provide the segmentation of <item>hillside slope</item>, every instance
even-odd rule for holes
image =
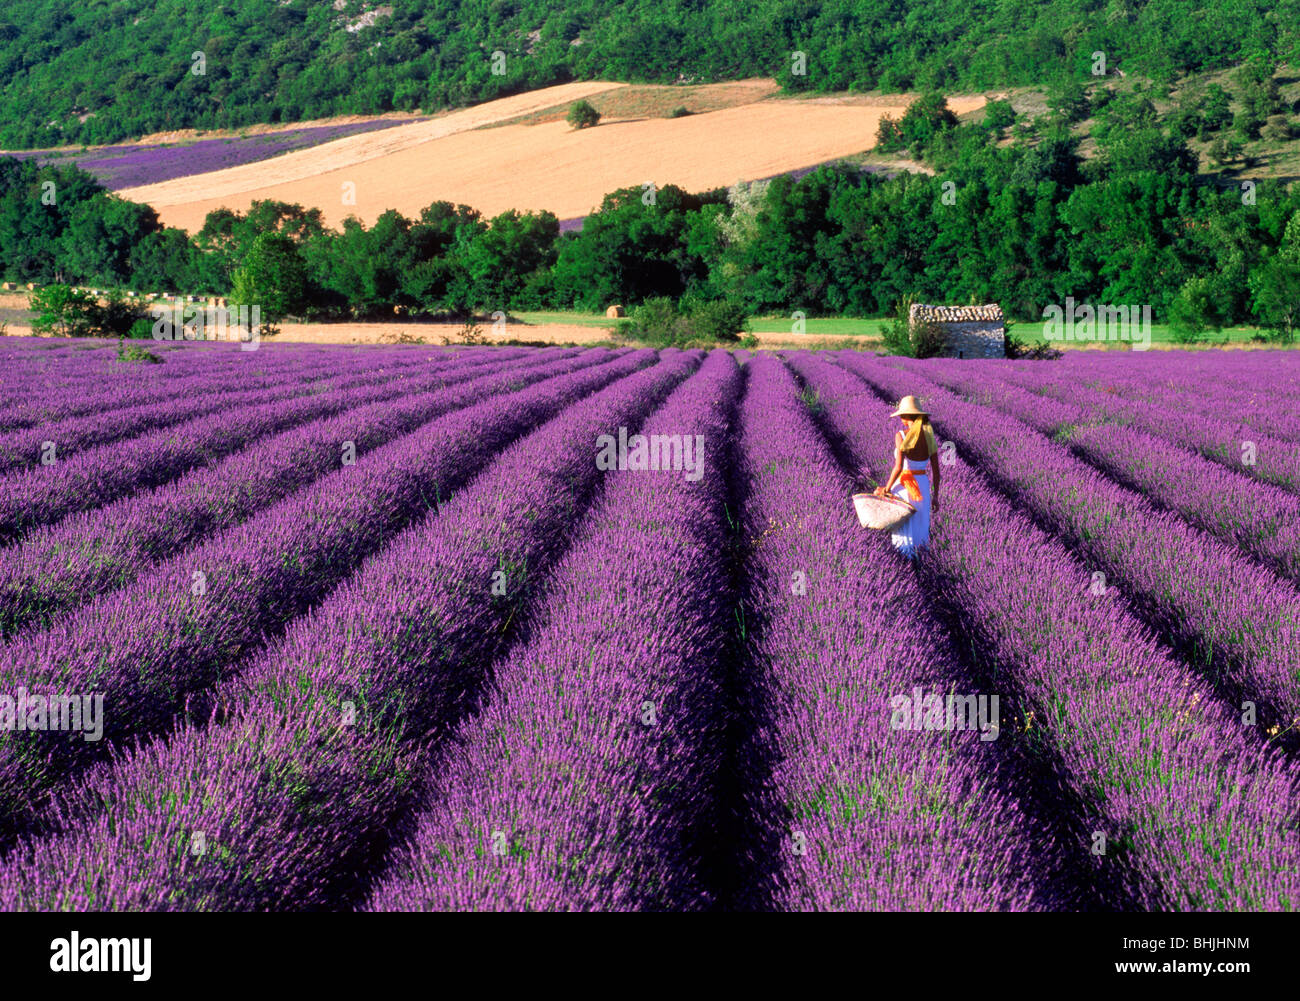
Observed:
[[[605,121],[595,128],[574,130],[562,120],[483,129],[478,126],[615,85],[572,84],[497,101],[423,122],[351,137],[265,161],[120,191],[122,197],[151,205],[166,225],[197,232],[209,212],[221,207],[245,212],[254,201],[269,199],[320,208],[326,224],[338,227],[351,214],[370,225],[389,208],[414,218],[434,197],[471,206],[490,217],[507,210],[550,211],[562,219],[587,215],[612,190],[642,184],[674,184],[694,192],[791,171],[871,149],[883,114],[902,115],[908,99],[893,105],[844,103],[839,99],[768,100],[681,118],[641,118]],[[949,104],[960,114],[983,106],[983,97],[954,97]],[[345,203],[344,190],[355,196]]]
[[[1048,4],[1011,0],[759,0],[585,0],[560,7],[537,0],[218,0],[96,0],[74,5],[55,0],[8,0],[0,14],[0,147],[29,148],[69,142],[102,143],[163,130],[224,127],[352,114],[440,110],[573,80],[706,81],[773,76],[789,90],[853,89],[974,91],[1011,85],[1038,85],[1091,74],[1094,52],[1105,52],[1108,73],[1121,68],[1160,79],[1230,65],[1262,52],[1275,59],[1300,59],[1300,0],[1148,0],[1056,0]]]

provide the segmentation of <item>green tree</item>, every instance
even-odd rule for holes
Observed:
[[[1073,124],[1088,118],[1091,111],[1087,90],[1079,81],[1071,80],[1049,96],[1048,106],[1061,115],[1065,122]]]
[[[653,296],[679,297],[689,289],[707,279],[709,268],[702,239],[691,250],[692,216],[708,204],[718,204],[726,197],[720,192],[692,195],[671,184],[659,189],[623,188],[606,196],[599,210],[585,218],[582,231],[560,239],[552,277],[557,304],[601,311],[613,302],[630,306]]]
[[[929,92],[913,101],[898,123],[901,141],[911,152],[913,156],[921,157],[940,132],[957,127],[957,119],[947,105],[946,97],[942,93]]]
[[[1224,316],[1215,298],[1215,286],[1209,277],[1195,276],[1185,282],[1172,302],[1170,308],[1170,326],[1176,340],[1185,343],[1191,343],[1201,339],[1207,329],[1220,330],[1224,324]]]
[[[1276,252],[1264,260],[1250,275],[1249,283],[1253,295],[1252,306],[1260,324],[1271,329],[1275,339],[1288,343],[1293,341],[1300,322],[1300,209],[1292,213]]]
[[[262,320],[275,325],[287,315],[300,314],[307,305],[308,275],[298,247],[292,239],[282,233],[266,232],[257,236],[242,264],[236,271],[229,299],[231,307],[258,305]]]
[[[556,261],[560,222],[552,212],[534,214],[508,210],[491,220],[486,229],[476,232],[464,246],[460,259],[467,284],[466,293],[467,305],[472,308],[504,311],[516,306],[538,306],[537,302],[521,303],[520,298],[527,286],[537,281],[541,273],[549,270]]]
[[[29,296],[29,308],[35,315],[31,324],[32,333],[39,336],[81,337],[94,335],[96,331],[95,301],[90,295],[61,283],[53,283],[31,292]]]
[[[904,144],[899,124],[890,114],[883,114],[878,122],[876,134],[876,149],[881,152],[893,152],[902,148]]]
[[[565,120],[576,129],[582,129],[594,126],[600,121],[601,115],[588,101],[584,100],[574,101],[570,106]]]
[[[1208,141],[1212,135],[1222,130],[1231,124],[1233,119],[1228,93],[1219,84],[1209,84],[1200,105],[1200,119],[1197,137],[1202,141]]]
[[[115,196],[102,195],[79,202],[72,208],[60,240],[60,261],[68,277],[74,280],[124,286],[129,281],[131,273],[131,255],[136,245],[161,227],[155,211],[148,206],[127,201]]]
[[[1010,127],[1016,121],[1016,114],[1009,100],[996,100],[988,103],[985,108],[985,115],[983,123],[986,128],[994,130],[1000,130]]]

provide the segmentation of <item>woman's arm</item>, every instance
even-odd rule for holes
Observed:
[[[931,458],[930,462],[932,491],[931,498],[931,509],[933,513],[937,513],[939,508],[940,469],[937,451]]]
[[[897,482],[901,474],[903,462],[901,448],[902,434],[895,434],[894,464],[885,486],[877,488],[876,495],[880,496],[889,493]]]

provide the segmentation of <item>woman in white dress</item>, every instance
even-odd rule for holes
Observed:
[[[929,414],[921,409],[915,397],[908,395],[890,416],[901,418],[903,429],[895,434],[894,464],[886,484],[875,491],[877,497],[890,493],[912,504],[917,510],[893,530],[891,540],[896,549],[911,559],[929,540],[931,513],[939,510],[939,468],[937,443],[929,419]]]

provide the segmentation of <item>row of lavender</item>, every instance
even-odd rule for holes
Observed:
[[[218,690],[216,723],[197,721],[119,761],[97,765],[44,805],[45,836],[11,854],[3,876],[6,907],[338,907],[370,896],[371,907],[711,907],[721,887],[735,905],[795,907],[1031,907],[1038,873],[1019,861],[1055,853],[994,780],[1001,766],[994,747],[972,738],[897,732],[879,712],[891,696],[925,683],[942,691],[961,671],[937,624],[922,612],[900,633],[892,618],[897,603],[922,607],[914,585],[890,576],[888,549],[846,525],[823,539],[797,522],[810,511],[830,517],[847,485],[803,411],[794,381],[772,358],[753,362],[739,422],[749,582],[737,590],[725,561],[729,427],[741,384],[734,361],[719,352],[651,421],[649,431],[709,435],[717,452],[703,478],[614,476],[604,502],[588,505],[602,479],[590,460],[595,435],[639,423],[696,359],[677,355],[570,408],[501,457],[426,523],[414,525]],[[393,838],[389,828],[413,832],[373,891],[353,873],[369,871]],[[741,755],[727,763],[728,737],[741,732]],[[585,530],[561,559],[573,523],[582,518]],[[736,651],[730,611],[747,625]],[[611,547],[638,546],[611,567]],[[528,641],[509,645],[524,622]],[[63,756],[63,773],[83,762]]]
[[[246,669],[242,681],[225,683],[218,694],[223,718],[213,727],[195,723],[115,765],[101,767],[82,779],[90,794],[67,794],[51,807],[64,833],[15,854],[6,867],[2,906],[241,908],[335,906],[357,892],[353,873],[383,839],[409,793],[428,745],[473,707],[475,690],[485,683],[492,658],[507,647],[510,622],[524,615],[538,575],[562,552],[566,536],[601,482],[591,458],[591,441],[610,427],[635,426],[698,362],[698,355],[671,352],[650,368],[653,352],[641,353],[557,382],[552,390],[525,391],[489,412],[478,406],[450,417],[465,436],[458,453],[442,435],[427,441],[434,473],[451,474],[445,467],[491,464],[469,487],[399,537]],[[532,410],[532,424],[546,412],[559,414],[490,462],[508,439],[505,428]],[[161,800],[177,804],[164,818],[150,806]],[[504,573],[504,589],[493,593],[496,573]],[[200,831],[205,851],[189,850]]]
[[[1188,658],[1237,707],[1246,701],[1261,708],[1261,723],[1279,735],[1293,734],[1300,723],[1300,591],[1285,574],[1297,565],[1295,547],[1288,545],[1290,498],[1242,475],[1229,489],[1197,476],[1196,457],[1156,437],[1109,424],[1079,434],[1079,454],[1034,428],[1066,428],[1070,419],[1052,415],[1051,397],[1028,402],[1007,397],[997,379],[987,379],[983,392],[1000,401],[1000,411],[965,401],[921,375],[916,365],[909,372],[875,362],[870,379],[888,394],[906,390],[925,397],[948,418],[950,438],[1023,505],[1109,580],[1128,589],[1150,624],[1175,640]],[[1142,493],[1116,480],[1132,482]],[[1039,382],[1050,386],[1045,372]]]
[[[669,352],[411,355],[409,365],[241,404],[229,412],[244,436],[225,446],[202,411],[142,434],[125,422],[104,450],[103,470],[137,455],[158,486],[126,477],[0,550],[6,630],[0,688],[100,685],[127,718],[111,720],[102,746],[36,733],[0,740],[0,831],[26,839],[3,859],[0,907],[1041,908],[1059,906],[1294,907],[1297,873],[1295,767],[1154,636],[1201,637],[1208,620],[1169,624],[1150,575],[1169,571],[1094,540],[1144,501],[1033,429],[1073,434],[1080,416],[1028,425],[946,393],[920,373],[956,381],[962,368]],[[919,391],[942,414],[941,434],[959,445],[921,585],[903,573],[885,540],[847,522],[842,462],[879,466],[889,455],[884,400]],[[678,474],[600,476],[591,461],[591,440],[649,418],[648,431],[701,434],[712,443],[697,483]],[[972,735],[891,727],[890,699],[916,689],[1001,691],[1013,723],[992,744]],[[1218,647],[1206,655],[1272,711],[1278,711],[1282,679]],[[210,444],[169,465],[148,455],[209,425]],[[957,615],[984,651],[977,657],[945,637],[945,614]],[[1026,402],[1026,390],[990,377],[999,407]],[[1080,513],[1081,489],[1101,498],[1101,520]],[[1107,554],[1108,589],[1094,590],[1097,553]]]
[[[143,567],[128,586],[102,592],[44,628],[19,632],[0,652],[0,687],[48,696],[61,691],[99,691],[114,711],[105,713],[103,740],[94,743],[68,733],[0,734],[0,831],[24,830],[40,816],[40,799],[68,773],[132,737],[160,732],[187,703],[197,713],[196,698],[239,669],[240,661],[340,583],[361,560],[467,480],[503,445],[564,406],[569,400],[649,363],[651,352],[616,357],[599,350],[580,358],[503,373],[496,382],[463,383],[457,398],[424,401],[425,412],[407,412],[407,421],[435,418],[379,446],[385,432],[381,426],[369,452],[346,464],[338,452],[323,460],[331,470],[291,494],[243,519],[172,556]],[[286,469],[293,475],[295,452],[288,453]]]
[[[519,353],[503,352],[484,358],[468,356],[455,365],[431,365],[422,372],[330,394],[304,406],[292,401],[271,411],[206,418],[186,426],[184,438],[167,436],[156,452],[155,434],[101,449],[77,462],[69,475],[50,474],[40,485],[48,507],[34,509],[53,523],[52,507],[84,506],[85,511],[28,533],[18,545],[0,551],[0,636],[132,580],[149,563],[180,551],[200,538],[237,523],[266,506],[443,413],[565,368],[564,359],[576,351],[524,355],[522,364],[501,367]],[[116,483],[125,491],[133,485],[121,470],[147,471],[154,480],[168,453],[186,474],[149,490],[143,476],[128,495],[106,504]],[[55,503],[50,495],[68,485]],[[83,480],[84,495],[72,491]]]
[[[1040,739],[1060,758],[1067,800],[1054,805],[1058,812],[1075,816],[1070,849],[1089,869],[1098,898],[1118,893],[1132,905],[1148,909],[1282,909],[1293,906],[1300,891],[1300,841],[1293,825],[1300,803],[1295,769],[1284,757],[1267,749],[1259,731],[1218,700],[1209,685],[1155,639],[1116,587],[1095,588],[1092,567],[1039,527],[962,458],[975,438],[995,439],[1006,430],[1005,418],[974,408],[957,409],[939,394],[930,393],[938,434],[959,444],[942,473],[943,516],[919,565],[929,593],[945,604],[986,651],[990,681],[1008,704],[1022,706],[1021,719],[1004,736],[1033,749]],[[827,424],[849,444],[853,457],[883,476],[892,461],[890,438],[862,420],[862,413],[883,409],[904,379],[893,367],[856,358],[841,359],[842,369],[804,356],[791,362],[823,402]],[[1077,480],[1055,483],[1061,489],[1091,495]]]
[[[6,154],[19,159],[35,159],[43,165],[65,166],[72,164],[91,174],[110,191],[151,184],[200,173],[253,163],[296,150],[309,148],[347,136],[380,130],[425,119],[418,118],[382,119],[288,129],[261,134],[205,139],[190,142],[148,145],[128,144],[73,150],[37,150]]]

